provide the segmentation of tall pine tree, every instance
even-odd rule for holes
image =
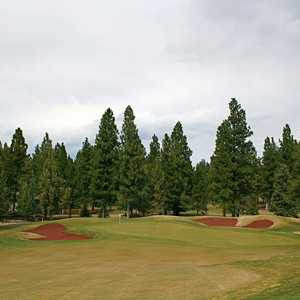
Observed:
[[[274,183],[274,189],[272,197],[271,208],[271,209],[276,215],[287,216],[296,216],[296,206],[295,201],[294,201],[289,197],[288,190],[288,184],[290,176],[289,167],[285,164],[281,164],[278,168],[275,174]]]
[[[146,166],[147,175],[149,188],[149,199],[151,203],[152,209],[157,213],[164,213],[164,202],[163,179],[163,173],[162,168],[161,153],[160,144],[158,139],[156,135],[153,135],[152,140],[150,144],[150,151],[147,157]]]
[[[38,201],[34,193],[34,186],[33,181],[34,177],[33,176],[32,159],[28,157],[25,167],[26,171],[23,175],[20,180],[20,185],[21,185],[19,194],[18,195],[18,213],[24,217],[30,220],[35,220],[36,217],[40,212]]]
[[[300,213],[300,144],[299,142],[296,146],[293,158],[294,162],[294,164],[292,172],[290,178],[288,182],[288,195],[291,208],[289,214],[293,216],[297,216],[298,213]]]
[[[223,211],[223,216],[225,216],[230,207],[230,202],[232,201],[234,192],[237,188],[234,179],[234,171],[235,167],[232,156],[233,154],[231,142],[232,137],[230,124],[228,120],[224,120],[218,128],[215,149],[214,153],[211,159],[210,178],[210,194],[216,203],[222,207]]]
[[[58,209],[61,205],[61,201],[63,192],[62,185],[58,172],[57,164],[55,159],[54,150],[52,147],[52,142],[49,137],[47,133],[46,133],[41,146],[39,156],[40,154],[40,161],[42,165],[39,176],[38,185],[38,197],[40,204],[41,209],[45,219],[54,214],[58,212]]]
[[[108,108],[102,117],[100,122],[99,131],[96,137],[93,162],[92,183],[92,195],[101,209],[100,210],[99,216],[104,217],[108,216],[109,208],[116,201],[117,179],[117,166],[119,150],[118,133],[117,127],[115,123],[115,120],[112,109]]]
[[[296,149],[296,141],[293,136],[291,132],[290,126],[287,123],[283,129],[282,135],[282,139],[280,141],[280,149],[281,157],[283,161],[283,163],[287,165],[289,169],[289,172],[291,172],[293,168],[294,162],[294,153]]]
[[[186,136],[184,135],[182,126],[180,122],[177,122],[172,132],[171,137],[171,165],[172,171],[171,178],[170,193],[169,210],[171,210],[174,215],[179,215],[181,211],[183,211],[190,206],[191,201],[192,185],[192,179],[193,171],[192,167],[191,158],[192,152],[188,145]]]
[[[261,174],[262,180],[262,194],[266,204],[266,208],[269,208],[271,204],[272,194],[273,196],[274,182],[275,174],[280,164],[280,153],[278,147],[275,142],[273,137],[271,138],[267,137],[265,140],[264,146],[264,150],[262,160]]]
[[[145,150],[143,144],[142,144],[138,134],[138,130],[134,122],[135,118],[132,108],[128,106],[125,111],[124,116],[124,120],[122,128],[120,154],[120,159],[119,198],[121,207],[127,211],[127,216],[129,217],[135,214],[145,215],[149,209],[150,205],[146,188],[147,186],[147,181],[145,169]]]
[[[90,144],[87,138],[86,138],[82,145],[81,150],[77,154],[75,161],[75,171],[76,193],[76,197],[79,201],[81,206],[81,217],[88,217],[90,214],[88,209],[91,202],[91,192],[92,172],[92,168],[93,148]]]
[[[208,197],[209,175],[209,164],[204,160],[201,161],[201,162],[197,164],[194,170],[193,180],[192,199],[192,209],[196,210],[197,215],[199,214],[203,215],[207,213]]]
[[[12,210],[14,213],[16,208],[17,202],[17,196],[20,191],[20,178],[24,175],[25,169],[25,164],[27,157],[27,149],[28,147],[25,141],[22,130],[19,128],[17,128],[13,136],[11,144],[9,149],[10,149],[8,160],[9,168],[8,185],[10,200],[12,206]]]
[[[255,176],[257,169],[258,162],[255,149],[250,139],[253,133],[247,124],[245,112],[234,97],[229,104],[230,113],[228,118],[222,124],[219,128],[217,136],[215,152],[212,159],[213,180],[213,184],[215,191],[216,198],[223,199],[223,209],[229,208],[231,212],[232,216],[237,216],[244,211],[256,211],[256,203]],[[217,168],[221,172],[228,173],[227,176],[217,174]]]
[[[170,195],[172,178],[173,174],[172,156],[171,153],[171,140],[168,134],[165,134],[163,139],[162,142],[161,159],[162,177],[162,203],[161,208],[164,214],[167,214],[169,209],[171,206],[171,199]]]
[[[0,141],[0,221],[6,217],[7,217],[9,209],[8,194],[7,178],[6,174],[5,163],[5,155],[4,150]]]

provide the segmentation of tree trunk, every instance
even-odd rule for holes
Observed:
[[[226,209],[227,208],[223,207],[223,217],[226,217]]]
[[[69,210],[69,216],[67,217],[71,218],[72,216],[72,207],[70,205]]]
[[[130,209],[129,202],[128,200],[127,207],[127,218],[130,218]]]

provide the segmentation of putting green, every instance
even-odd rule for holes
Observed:
[[[232,228],[215,228],[204,226],[188,218],[164,217],[139,218],[141,219],[122,220],[120,225],[117,217],[104,220],[96,218],[71,219],[58,221],[72,232],[92,236],[92,239],[75,241],[47,241],[27,240],[22,231],[41,224],[37,223],[0,230],[0,299],[138,299],[183,299],[300,299],[300,236],[293,232],[299,231],[300,225],[286,219],[280,222],[282,225],[270,230],[263,230]]]

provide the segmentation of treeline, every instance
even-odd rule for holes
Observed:
[[[234,217],[244,213],[256,215],[260,204],[266,205],[270,210],[279,215],[296,216],[299,211],[300,185],[300,144],[293,138],[288,124],[284,129],[282,139],[277,146],[273,138],[266,138],[263,157],[259,158],[251,140],[252,132],[247,124],[245,112],[236,100],[232,99],[229,105],[230,112],[228,118],[218,127],[215,150],[210,163],[201,160],[194,168],[191,161],[192,153],[180,122],[176,123],[170,135],[165,134],[161,142],[154,134],[147,154],[141,141],[135,122],[135,117],[130,105],[125,110],[121,133],[117,128],[112,109],[107,109],[101,119],[98,132],[93,145],[86,138],[74,159],[69,156],[63,143],[54,145],[47,132],[40,146],[36,146],[34,153],[29,156],[26,142],[20,127],[16,130],[10,144],[0,144],[0,218],[19,216],[33,220],[38,216],[49,218],[62,213],[62,209],[68,209],[70,217],[73,208],[80,208],[80,216],[87,216],[97,208],[100,217],[108,217],[112,207],[117,207],[129,217],[151,214],[171,214],[178,215],[185,211],[194,211],[198,214],[206,214],[208,204],[212,203],[221,206],[224,214],[231,213]]]

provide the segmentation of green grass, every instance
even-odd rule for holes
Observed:
[[[13,227],[0,231],[0,299],[128,299],[132,300],[155,299],[265,299],[300,299],[300,235],[296,235],[293,231],[300,231],[300,225],[287,222],[284,226],[271,230],[258,230],[231,228],[210,228],[197,223],[188,218],[164,217],[151,217],[129,220],[125,219],[119,224],[117,218],[102,220],[95,218],[83,218],[57,221],[66,225],[69,231],[92,235],[92,240],[76,241],[41,241],[25,240],[21,231],[30,227],[36,227],[37,223],[24,226]]]

